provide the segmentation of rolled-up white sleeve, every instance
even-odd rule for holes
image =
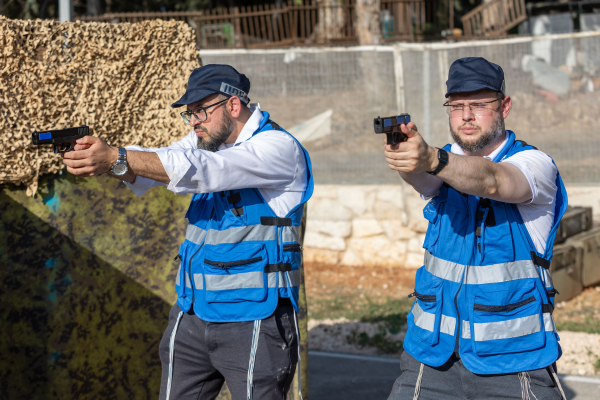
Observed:
[[[532,193],[532,199],[522,204],[534,204],[545,205],[554,203],[557,190],[556,182],[556,178],[558,171],[556,166],[548,155],[538,150],[525,150],[505,159],[502,162],[510,163],[518,167],[528,180]]]
[[[164,183],[140,176],[137,176],[134,183],[129,183],[124,181],[125,185],[131,189],[137,196],[141,196],[153,187],[166,186]],[[181,151],[186,149],[190,149],[195,147],[196,134],[192,131],[181,140],[175,142],[170,146],[165,149],[172,149]],[[135,151],[156,152],[161,148],[143,148],[135,145],[125,147],[128,150]]]
[[[214,192],[252,187],[289,191],[304,190],[304,188],[295,188],[294,184],[301,168],[304,164],[304,157],[299,146],[291,136],[281,131],[266,131],[234,146],[214,152],[199,149],[163,148],[155,150],[170,180],[167,188],[177,194]]]

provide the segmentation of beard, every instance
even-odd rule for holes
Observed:
[[[450,131],[453,139],[465,152],[475,153],[485,148],[491,144],[501,135],[505,132],[504,118],[503,120],[502,116],[499,112],[497,116],[494,120],[490,129],[474,142],[468,143],[462,140],[456,131],[452,130],[452,126],[450,123]],[[480,127],[468,122],[461,126],[461,128],[466,126],[471,127],[478,128]]]
[[[197,148],[213,152],[216,152],[221,145],[227,140],[235,128],[235,122],[227,110],[223,111],[219,127],[213,132],[209,132],[205,127],[199,126],[195,126],[194,129],[200,129],[207,135],[203,137],[198,137]]]

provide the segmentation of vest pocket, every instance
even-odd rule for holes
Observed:
[[[237,243],[234,248],[231,244],[226,245],[206,246],[203,255],[205,299],[209,303],[224,303],[246,301],[263,301],[267,294],[267,275],[264,271],[267,264],[267,253],[263,244],[244,244]]]
[[[445,259],[452,261],[459,261],[465,240],[469,218],[466,209],[449,203],[447,198],[441,198],[441,196],[437,196],[428,203],[423,212],[424,216],[429,222],[428,228],[423,247],[435,255],[440,255]]]
[[[424,208],[423,213],[424,216],[429,222],[425,239],[423,245],[424,248],[429,250],[432,246],[436,244],[439,236],[439,224],[435,225],[439,217],[438,214],[441,202],[438,196],[430,200]]]
[[[431,275],[422,266],[417,272],[415,282],[415,291],[411,296],[416,297],[411,311],[407,317],[409,329],[424,343],[431,345],[436,345],[439,340],[442,311],[442,288],[443,284],[442,280]]]
[[[541,348],[545,343],[545,333],[542,315],[542,302],[533,281],[529,280],[524,284],[519,279],[512,289],[498,290],[478,286],[474,291],[473,306],[470,313],[470,323],[471,339],[475,353],[480,356],[521,352]]]

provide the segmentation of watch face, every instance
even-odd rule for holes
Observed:
[[[124,175],[127,171],[128,170],[127,165],[126,163],[119,163],[117,164],[112,166],[111,171],[112,169],[113,174],[119,176]]]

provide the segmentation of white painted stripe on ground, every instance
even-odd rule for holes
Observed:
[[[309,356],[316,356],[351,359],[358,360],[390,363],[397,364],[401,361],[399,359],[375,356],[370,356],[351,354],[319,351],[315,350],[309,350]],[[600,378],[581,376],[558,374],[559,379],[562,381],[568,381],[585,383],[596,384],[600,384]]]
[[[587,383],[600,385],[600,378],[591,377],[585,376],[580,376],[568,375],[558,374],[559,380],[564,381],[569,381]]]
[[[319,351],[313,350],[308,351],[309,356],[319,356],[326,357],[341,358],[359,360],[366,361],[385,362],[390,363],[399,364],[400,360],[399,359],[389,358],[374,356],[370,356],[351,354],[340,353]]]

